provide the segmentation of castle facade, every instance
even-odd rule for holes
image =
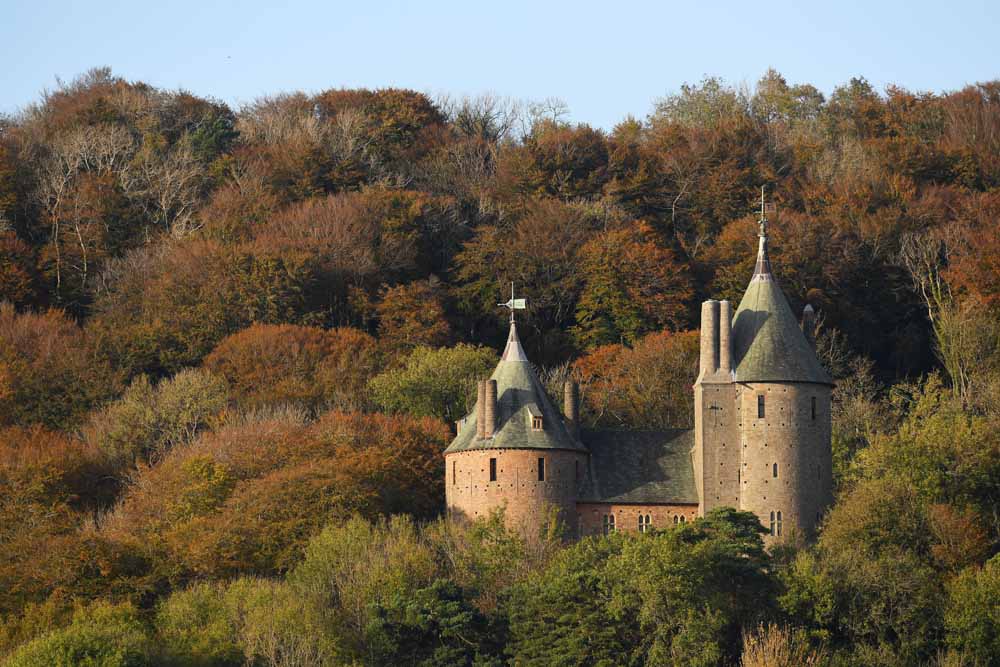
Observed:
[[[538,527],[552,507],[572,532],[580,536],[625,530],[641,532],[689,521],[717,507],[728,506],[755,513],[767,531],[766,543],[811,539],[832,496],[831,415],[831,379],[821,365],[808,338],[813,310],[807,305],[800,325],[774,278],[768,256],[766,225],[762,220],[756,266],[747,290],[734,314],[729,302],[710,300],[702,303],[699,374],[694,384],[695,425],[693,430],[593,430],[580,428],[579,387],[567,381],[561,413],[552,405],[521,345],[513,319],[503,357],[490,378],[479,382],[476,409],[458,423],[458,434],[445,452],[446,504],[451,516],[476,519],[503,507],[507,524],[529,530]]]

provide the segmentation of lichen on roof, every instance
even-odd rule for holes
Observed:
[[[463,421],[459,433],[446,450],[445,454],[462,451],[488,449],[558,449],[586,451],[585,447],[569,433],[564,423],[561,413],[553,406],[527,357],[516,332],[516,325],[512,323],[506,347],[500,361],[490,379],[497,380],[497,422],[493,438],[477,439],[477,405]],[[536,415],[541,415],[543,423],[543,430],[533,430],[531,417]]]
[[[732,337],[735,379],[740,382],[802,382],[831,384],[832,380],[820,363],[812,347],[806,339],[792,310],[772,274],[767,251],[767,234],[762,231],[754,275],[734,315]]]

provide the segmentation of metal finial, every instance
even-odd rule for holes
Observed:
[[[505,303],[498,303],[497,306],[509,308],[510,312],[510,322],[513,326],[515,322],[515,310],[522,310],[526,309],[526,299],[522,298],[518,299],[515,298],[514,287],[514,283],[511,281],[511,297],[509,301]]]
[[[767,235],[766,225],[767,223],[766,212],[765,186],[761,185],[761,210],[759,223],[760,227],[759,235],[765,239]]]

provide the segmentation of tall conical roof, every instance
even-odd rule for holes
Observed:
[[[476,420],[477,406],[462,420],[460,431],[445,453],[482,449],[562,449],[586,451],[585,447],[569,433],[559,411],[553,406],[528,359],[517,334],[516,325],[512,322],[505,350],[491,378],[497,381],[497,421],[493,437],[482,439],[477,438]],[[543,429],[539,430],[532,429],[533,416],[542,416]]]
[[[832,380],[822,366],[800,327],[798,321],[771,272],[767,246],[766,219],[762,218],[757,259],[753,276],[734,316],[732,336],[733,358],[736,380],[744,382],[801,382],[832,384]]]

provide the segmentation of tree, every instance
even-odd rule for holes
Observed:
[[[441,285],[435,280],[410,283],[393,287],[383,286],[377,310],[379,321],[379,340],[384,349],[395,353],[406,352],[420,346],[432,348],[446,345],[451,337],[450,327],[446,319]]]
[[[698,354],[698,336],[696,332],[674,333],[666,331],[650,334],[638,340],[632,349],[618,344],[601,346],[573,362],[572,373],[581,386],[585,421],[593,426],[642,428],[681,428],[693,424],[693,402],[689,388],[697,374]]]
[[[997,606],[997,601],[1000,597],[1000,556],[995,556],[982,566],[973,566],[965,570],[949,584],[949,598],[945,613],[945,626],[948,645],[984,665],[994,665],[1000,653],[1000,610]]]
[[[132,382],[121,398],[93,415],[84,429],[85,438],[119,464],[130,468],[141,461],[155,462],[161,459],[170,449],[189,442],[228,406],[228,389],[221,378],[206,371],[189,369],[159,383],[155,388],[145,376],[140,376]]]
[[[451,423],[467,414],[473,402],[475,383],[489,374],[496,362],[496,355],[492,350],[460,343],[454,347],[436,349],[418,347],[402,360],[403,365],[398,368],[386,370],[371,380],[370,386],[376,403],[391,412],[405,413],[416,416],[433,416]]]
[[[117,377],[96,353],[88,337],[60,311],[18,314],[10,303],[0,303],[0,425],[18,425],[41,424],[54,428],[65,427],[77,424],[83,414],[115,391]]]
[[[313,412],[331,408],[346,410],[362,408],[367,405],[367,384],[381,366],[381,358],[373,338],[361,331],[349,328],[325,330],[313,327],[256,324],[224,339],[205,360],[206,367],[226,379],[235,399],[244,407],[255,408],[284,403],[295,404]]]
[[[640,223],[604,232],[587,242],[580,250],[580,268],[584,275],[584,287],[576,309],[577,324],[574,333],[582,348],[590,349],[598,345],[618,342],[635,343],[639,337],[651,331],[666,328],[677,329],[689,320],[687,304],[694,294],[685,267],[677,262],[672,252],[656,243],[652,230],[648,225]]]
[[[130,605],[115,605],[104,602],[98,602],[91,606],[82,608],[74,615],[73,622],[66,628],[48,633],[22,646],[10,658],[8,664],[17,667],[68,667],[80,665],[100,665],[110,667],[138,667],[155,664],[155,651],[150,636],[136,609]]]

